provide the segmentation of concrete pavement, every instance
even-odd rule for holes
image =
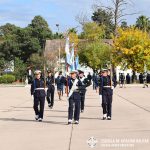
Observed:
[[[33,104],[29,91],[29,87],[0,87],[0,150],[89,150],[93,148],[95,150],[128,150],[132,149],[139,150],[150,150],[150,89],[144,89],[139,86],[130,87],[126,88],[116,88],[114,92],[113,107],[113,116],[111,121],[105,120],[106,121],[101,120],[102,114],[102,109],[100,105],[101,103],[98,94],[90,87],[87,91],[85,112],[81,114],[80,125],[67,125],[67,115],[68,103],[64,95],[62,102],[58,100],[56,95],[54,109],[50,110],[47,106],[47,101],[46,104],[44,121],[42,123],[34,121],[34,114],[32,106]]]

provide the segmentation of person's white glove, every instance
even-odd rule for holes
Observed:
[[[114,88],[114,86],[111,86],[112,91]]]
[[[32,100],[34,100],[34,96],[32,94],[31,96]]]
[[[66,75],[69,76],[69,72],[66,72]]]
[[[102,95],[99,95],[100,100],[102,100]]]

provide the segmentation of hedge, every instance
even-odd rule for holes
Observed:
[[[15,82],[15,76],[13,75],[4,75],[0,77],[0,84],[3,83],[8,84],[6,83],[11,83]]]

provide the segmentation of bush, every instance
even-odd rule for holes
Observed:
[[[13,83],[15,80],[15,76],[13,75],[4,75],[0,77],[0,85],[2,83],[6,83],[4,84],[9,83]]]

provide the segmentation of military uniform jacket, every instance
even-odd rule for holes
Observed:
[[[58,76],[56,80],[57,87],[58,89],[62,89],[63,84],[64,86],[65,81],[65,77],[63,76]]]
[[[86,91],[86,87],[90,86],[91,83],[90,80],[86,79],[88,78],[82,77],[84,78],[79,78],[82,83],[82,86],[80,91],[82,92],[80,93],[85,93]]]
[[[46,80],[46,84],[49,90],[50,89],[51,89],[54,84],[54,77],[52,75],[51,77],[47,77]]]
[[[31,85],[31,95],[34,95],[34,97],[45,97],[46,95],[44,88],[44,81],[40,79],[34,79]]]
[[[106,76],[105,78],[105,76],[101,76],[100,78],[99,89],[99,95],[103,95],[105,93],[109,94],[107,95],[112,95],[113,94],[113,90],[111,88],[111,81],[110,76]],[[113,86],[116,87],[116,83],[113,78]]]
[[[81,97],[80,94],[82,87],[82,83],[78,78],[78,81],[76,85],[77,88],[73,93],[70,98],[73,98],[75,100],[80,100]],[[71,90],[73,85],[75,81],[76,80],[71,78],[69,82],[69,90]]]

